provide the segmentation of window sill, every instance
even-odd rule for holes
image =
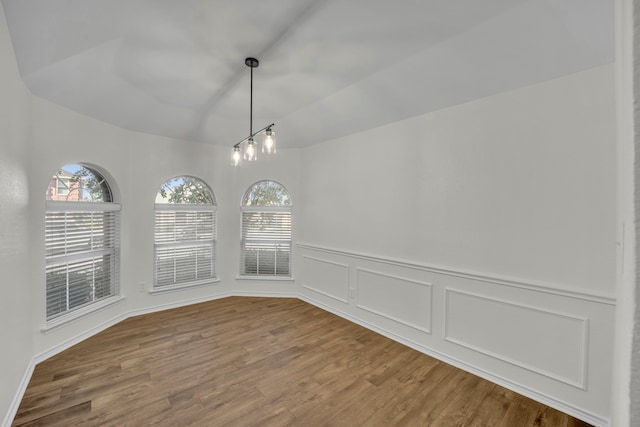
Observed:
[[[256,281],[279,282],[291,282],[291,283],[295,282],[295,278],[288,276],[241,276],[236,276],[236,280],[245,281]]]
[[[41,330],[42,333],[47,334],[65,325],[90,314],[99,311],[124,300],[125,296],[120,295],[109,298],[74,311],[47,322],[45,326]]]
[[[178,291],[182,290],[195,288],[202,287],[213,284],[220,283],[220,279],[216,277],[216,279],[178,285],[159,287],[161,288],[154,288],[149,290],[149,294],[154,295],[163,294],[165,293]]]

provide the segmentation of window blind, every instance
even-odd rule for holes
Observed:
[[[155,238],[154,244],[155,252],[155,274],[154,286],[158,288],[211,281],[216,278],[215,260],[216,252],[216,217],[215,206],[209,205],[198,210],[193,206],[156,205],[154,232]]]
[[[291,240],[291,213],[289,209],[259,210],[244,208],[242,214],[241,257],[241,275],[290,276]]]
[[[47,320],[51,320],[72,311],[119,293],[119,258],[120,250],[119,233],[119,205],[111,203],[94,203],[82,205],[66,203],[68,210],[64,211],[61,204],[49,203],[45,218],[46,292]]]

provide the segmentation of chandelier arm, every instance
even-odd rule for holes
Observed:
[[[269,125],[262,128],[253,134],[249,136],[252,137],[260,133],[261,132],[266,130],[274,126],[275,124],[273,123]]]
[[[239,141],[239,142],[233,145],[234,149],[235,148],[239,147],[242,143],[246,141],[250,138],[251,138],[260,133],[275,126],[275,124],[273,123],[264,127],[252,134]]]
[[[268,136],[270,139],[272,145],[274,144],[273,140],[273,136],[270,132],[271,128],[276,124],[272,123],[262,128],[256,132],[253,131],[253,68],[257,68],[259,65],[259,61],[255,58],[251,57],[247,57],[244,64],[250,68],[250,116],[249,120],[250,124],[249,128],[250,128],[249,136],[245,138],[233,145],[234,152],[233,161],[233,166],[238,166],[239,162],[236,157],[240,146],[243,142],[249,141],[245,155],[245,159],[251,161],[255,160],[255,149],[253,137],[259,133],[265,131],[269,132]],[[247,153],[250,147],[253,150],[250,156],[252,158],[247,158]],[[274,151],[271,148],[270,151]],[[263,151],[264,153],[264,146]]]

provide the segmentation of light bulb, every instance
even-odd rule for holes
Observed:
[[[233,146],[232,160],[231,164],[234,166],[240,166],[242,158],[241,154],[240,153],[240,148],[237,146]]]
[[[276,151],[276,143],[275,134],[270,128],[265,131],[265,135],[262,146],[262,152],[266,154],[274,154]]]
[[[253,161],[257,160],[257,152],[255,144],[255,142],[252,137],[250,137],[247,142],[247,144],[244,155],[245,160],[249,161]]]

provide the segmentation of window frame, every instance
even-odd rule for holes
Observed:
[[[120,234],[121,214],[121,205],[113,201],[111,186],[103,174],[92,167],[79,164],[70,164],[62,167],[80,166],[102,180],[108,188],[107,201],[54,200],[45,195],[45,231],[44,235],[45,257],[45,325],[41,332],[47,332],[71,321],[122,300],[120,284],[121,248]],[[75,274],[92,276],[89,281],[84,280],[74,283],[71,275]],[[69,225],[79,221],[83,222],[83,227],[70,230]],[[107,294],[99,295],[99,285],[102,291],[107,290]],[[59,310],[54,307],[63,304],[65,309]],[[54,277],[60,274],[66,276],[61,280]],[[54,174],[55,184],[58,189],[57,174]],[[77,244],[88,247],[78,250]],[[60,295],[61,285],[64,290],[64,295]],[[96,266],[106,261],[103,267]],[[83,303],[81,298],[89,299]]]
[[[293,204],[291,195],[285,186],[278,182],[273,180],[262,180],[256,182],[249,186],[243,195],[240,208],[240,238],[239,261],[239,274],[237,278],[241,280],[284,281],[293,281],[292,267],[293,251]],[[280,214],[287,214],[289,226],[287,232],[288,232],[287,249],[288,256],[286,274],[278,274],[278,263],[277,259],[278,243],[284,241],[280,239],[246,239],[245,216],[251,213]],[[287,193],[289,204],[265,206],[257,205],[246,205],[245,202],[248,194],[252,191],[254,187],[266,182],[277,184]],[[247,273],[247,269],[246,258],[247,252],[246,248],[247,240],[251,240],[254,244],[263,241],[266,245],[273,244],[275,253],[272,270],[274,274],[261,274],[259,264],[259,252],[256,256],[256,273]],[[281,229],[277,227],[269,232],[277,234]]]
[[[164,188],[166,184],[181,178],[188,178],[198,180],[207,190],[211,196],[211,203],[154,203],[154,242],[153,281],[150,293],[153,294],[212,284],[220,282],[217,265],[217,204],[214,192],[204,181],[196,177],[183,175],[170,178],[159,188]],[[193,280],[175,281],[178,269],[174,258],[173,273],[174,279],[173,283],[159,285],[159,258],[162,251],[197,250],[202,248],[210,248],[211,256],[210,265],[211,275],[203,278],[198,278],[198,258],[196,257],[193,270],[197,277]],[[159,217],[165,213],[183,213],[188,214],[211,213],[212,239],[172,240],[158,241],[160,224],[158,223]],[[197,225],[195,225],[195,231],[197,234]],[[156,194],[156,201],[158,196],[159,190]],[[183,228],[183,232],[190,231]]]
[[[70,188],[69,184],[70,180],[59,177],[57,177],[56,180],[56,196],[65,196],[69,194],[70,192]]]

